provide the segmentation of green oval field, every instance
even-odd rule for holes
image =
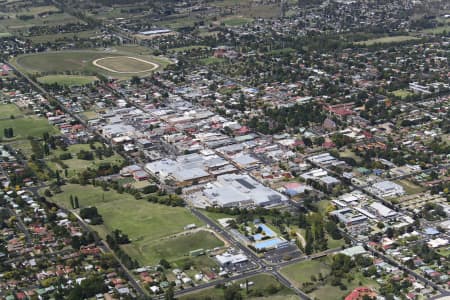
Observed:
[[[25,73],[40,75],[42,77],[40,82],[45,83],[57,82],[64,85],[75,85],[84,84],[88,81],[83,76],[90,76],[98,74],[126,80],[134,75],[145,76],[160,68],[165,66],[170,63],[167,59],[158,57],[137,55],[130,52],[120,51],[65,51],[30,54],[21,55],[12,59],[10,63]],[[62,75],[66,78],[60,77],[47,77],[47,75]],[[66,77],[66,74],[79,75],[79,77]]]

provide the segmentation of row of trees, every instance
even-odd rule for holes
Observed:
[[[4,128],[4,137],[7,138],[13,138],[14,136],[14,132],[13,128]]]
[[[79,205],[79,201],[77,196],[73,197],[74,196],[70,195],[70,202],[72,209],[76,209],[80,207]]]
[[[103,223],[103,219],[101,215],[98,212],[97,208],[95,207],[85,207],[87,208],[82,208],[80,211],[80,217],[82,217],[84,219],[88,219],[90,220],[90,224],[95,225],[99,225]]]

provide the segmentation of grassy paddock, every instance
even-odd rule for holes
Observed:
[[[413,36],[401,35],[399,36],[391,36],[372,39],[371,39],[364,41],[357,42],[354,44],[369,46],[376,44],[380,44],[397,43],[406,42],[404,41],[418,40],[419,38]]]

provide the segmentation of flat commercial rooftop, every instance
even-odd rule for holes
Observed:
[[[276,248],[278,245],[283,244],[286,242],[280,238],[273,238],[271,239],[263,240],[255,243],[254,246],[257,250],[261,250],[266,249]]]
[[[266,206],[279,204],[287,200],[287,197],[263,185],[248,175],[230,174],[217,176],[217,181],[208,183],[203,190],[203,194],[212,205],[228,207],[237,206],[253,206],[251,205]]]
[[[212,170],[225,167],[230,164],[226,160],[216,155],[189,154],[189,155],[178,156],[176,160],[169,159],[165,159],[149,163],[145,165],[145,169],[152,174],[158,176],[163,179],[170,176],[176,180],[181,182],[209,176],[213,172]]]

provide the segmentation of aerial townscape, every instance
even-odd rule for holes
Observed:
[[[0,300],[118,299],[159,300],[399,300],[450,299],[450,0],[4,0],[0,0]]]

